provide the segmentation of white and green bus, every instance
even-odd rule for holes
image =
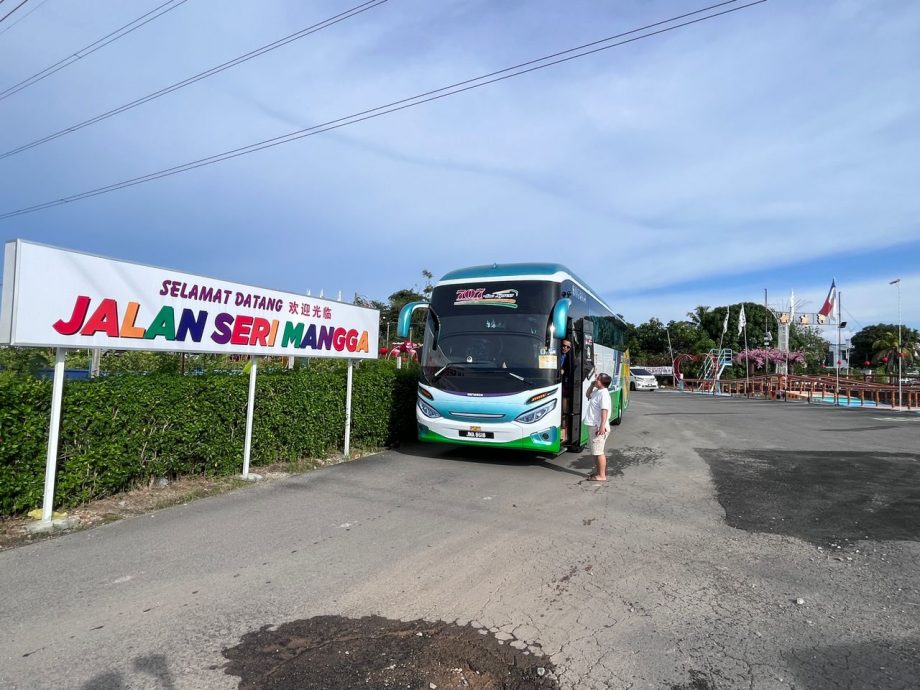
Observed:
[[[625,321],[612,311],[584,282],[560,264],[495,264],[456,270],[445,275],[433,288],[430,302],[414,302],[401,309],[398,327],[400,338],[408,334],[412,312],[422,308],[428,311],[420,360],[421,367],[416,410],[419,440],[551,452],[580,451],[588,441],[588,432],[582,421],[586,390],[597,373],[608,373],[612,378],[610,389],[612,403],[611,424],[619,424],[628,405],[629,377]],[[563,338],[572,343],[565,377],[560,365]]]

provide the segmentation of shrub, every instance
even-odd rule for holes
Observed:
[[[66,381],[64,387],[54,505],[71,506],[122,491],[152,477],[204,474],[227,475],[241,472],[248,387],[248,376],[219,374],[193,376],[165,373],[149,375],[120,375],[85,381]],[[299,369],[260,373],[257,380],[251,460],[252,465],[294,461],[310,457],[321,457],[344,445],[346,362],[321,359]],[[52,382],[4,373],[0,378],[0,515],[20,513],[39,506],[42,502]],[[392,361],[364,361],[354,366],[351,443],[356,449],[393,445],[414,437],[417,368],[396,369]]]

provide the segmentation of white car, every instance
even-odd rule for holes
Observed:
[[[645,369],[636,367],[630,369],[630,390],[657,390],[659,387],[655,376]]]

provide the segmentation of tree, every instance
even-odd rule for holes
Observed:
[[[827,357],[829,342],[824,338],[822,328],[792,325],[790,329],[790,348],[802,352],[807,373],[814,374],[820,373]]]
[[[422,275],[425,279],[426,283],[423,289],[422,288],[422,293],[428,301],[430,300],[433,289],[431,281],[434,277],[432,272],[426,269],[422,269]]]
[[[22,347],[5,347],[0,347],[0,370],[7,371],[19,375],[35,375],[39,370],[53,365],[54,357],[53,352],[46,348]]]
[[[389,346],[398,339],[397,334],[399,314],[402,308],[410,303],[418,301],[426,301],[423,295],[412,289],[402,289],[390,295],[385,309],[381,311],[381,329],[388,332],[390,342],[385,344]],[[426,318],[425,313],[415,312],[412,317],[410,334],[412,338],[420,339]]]
[[[862,329],[851,338],[852,347],[850,361],[860,364],[867,361],[877,364],[888,364],[887,371],[894,374],[897,370],[898,348],[898,324],[877,324]],[[901,325],[901,349],[904,366],[920,360],[920,333],[915,329]],[[887,363],[881,361],[885,356],[889,357]]]
[[[667,332],[666,328],[658,319],[653,317],[649,321],[634,328],[628,341],[632,361],[649,364],[670,362],[670,358],[668,349]]]
[[[698,344],[701,339],[701,333],[697,327],[686,321],[670,321],[667,325],[666,329],[670,337],[670,342],[675,358],[678,354],[687,353],[695,353],[699,352]]]
[[[871,361],[877,365],[883,365],[886,372],[890,375],[897,375],[899,366],[898,362],[899,352],[904,355],[904,348],[899,349],[899,341],[898,334],[896,330],[882,332],[877,340],[873,342],[872,346],[873,350]],[[901,342],[903,346],[903,331],[902,333]]]
[[[691,325],[701,328],[708,317],[709,313],[709,307],[700,305],[690,312],[686,313]]]
[[[871,361],[875,352],[874,343],[883,337],[885,333],[893,332],[897,335],[897,324],[888,324],[881,323],[869,326],[863,328],[851,337],[850,361],[861,364],[866,361]]]
[[[775,348],[756,348],[743,351],[734,356],[733,361],[737,364],[753,364],[755,369],[762,369],[768,361],[777,364],[787,364],[804,363],[805,360],[804,353],[792,351],[792,352],[783,351]]]
[[[354,301],[355,305],[376,309],[380,312],[380,320],[379,343],[388,349],[397,339],[397,330],[399,313],[404,306],[412,302],[423,301],[430,301],[433,288],[432,282],[433,273],[424,268],[421,273],[426,282],[420,292],[417,284],[412,288],[406,288],[398,290],[390,295],[386,302],[375,300],[356,294]],[[412,318],[412,337],[420,340],[426,317],[424,313],[415,312]]]

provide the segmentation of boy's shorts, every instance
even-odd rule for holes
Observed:
[[[605,444],[610,432],[609,427],[606,432],[601,435],[596,434],[598,427],[590,427],[590,446],[592,455],[603,455],[605,452]]]

